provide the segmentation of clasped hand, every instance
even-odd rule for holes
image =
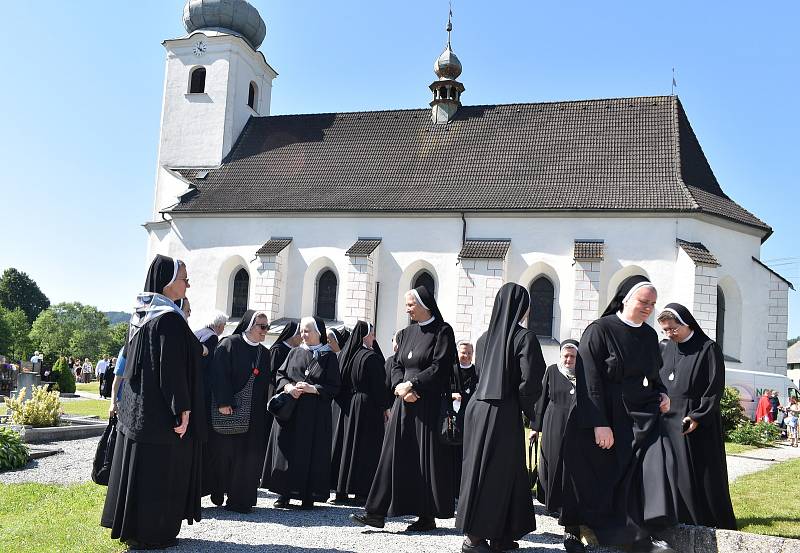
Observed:
[[[298,399],[301,395],[305,393],[316,394],[318,393],[317,389],[312,385],[305,382],[299,382],[293,385],[288,383],[283,390],[290,394],[293,398]]]

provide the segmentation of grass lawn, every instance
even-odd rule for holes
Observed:
[[[744,445],[731,442],[725,442],[725,450],[727,455],[738,454],[754,449],[757,447],[750,445]]]
[[[100,393],[99,392],[99,382],[92,382],[90,383],[76,383],[76,391],[83,392],[88,392],[96,394]]]
[[[108,411],[110,404],[110,400],[82,399],[83,400],[62,401],[62,411],[67,414],[85,416],[94,415],[98,416],[102,419],[108,419]]]
[[[794,498],[800,496],[800,458],[781,463],[763,471],[741,477],[730,486],[730,492],[734,509],[740,530],[753,533],[793,538],[800,538],[800,511],[789,507],[779,498]]]
[[[0,548],[4,551],[18,551],[28,553],[62,552],[113,553],[127,550],[118,541],[109,539],[110,531],[99,526],[99,519],[105,495],[105,488],[93,483],[69,486],[62,486],[27,483],[23,484],[0,484]]]

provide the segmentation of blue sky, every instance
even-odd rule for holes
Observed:
[[[152,202],[164,66],[162,40],[183,35],[181,17],[184,0],[83,0],[76,2],[45,0],[41,2],[4,2],[4,75],[0,89],[0,197],[6,234],[0,249],[0,269],[13,266],[30,274],[53,301],[80,301],[108,309],[126,310],[144,275],[146,241],[141,224],[148,219]],[[547,2],[527,0],[454,0],[453,48],[464,64],[465,104],[483,104],[670,94],[671,68],[677,68],[678,92],[717,177],[728,195],[774,227],[775,234],[763,246],[762,256],[772,266],[800,287],[798,188],[800,49],[796,23],[800,18],[800,4],[784,0],[768,3],[675,1],[667,5],[637,2]],[[261,49],[279,73],[273,88],[272,114],[424,107],[428,103],[433,61],[445,46],[446,0],[367,1],[252,0],[267,23],[267,36]],[[790,297],[790,336],[800,335],[800,296],[794,291]]]

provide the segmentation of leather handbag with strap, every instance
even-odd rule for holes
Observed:
[[[534,440],[528,440],[528,455],[527,466],[529,478],[530,489],[534,491],[538,481],[538,438]]]
[[[440,411],[439,423],[440,433],[439,437],[441,442],[447,445],[454,446],[460,446],[463,442],[463,427],[458,419],[458,413],[453,407],[453,403],[451,394],[449,391],[442,400]],[[460,376],[457,369],[455,369],[455,379],[457,388],[461,393],[462,389]],[[462,403],[462,409],[464,408]]]
[[[233,397],[232,414],[226,415],[219,412],[219,406],[215,397],[212,397],[211,414],[211,419],[213,430],[220,434],[227,435],[245,434],[249,429],[252,406],[253,386],[256,375],[254,370],[251,370],[248,380],[242,389],[235,393]],[[255,368],[259,367],[262,346],[259,346],[255,364]]]

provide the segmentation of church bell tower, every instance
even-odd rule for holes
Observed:
[[[433,94],[433,100],[429,103],[432,109],[431,118],[435,124],[445,124],[451,121],[461,106],[460,98],[465,89],[464,85],[457,80],[462,71],[462,64],[451,48],[452,12],[450,12],[446,29],[448,36],[447,46],[434,63],[434,71],[439,79],[428,85]]]

